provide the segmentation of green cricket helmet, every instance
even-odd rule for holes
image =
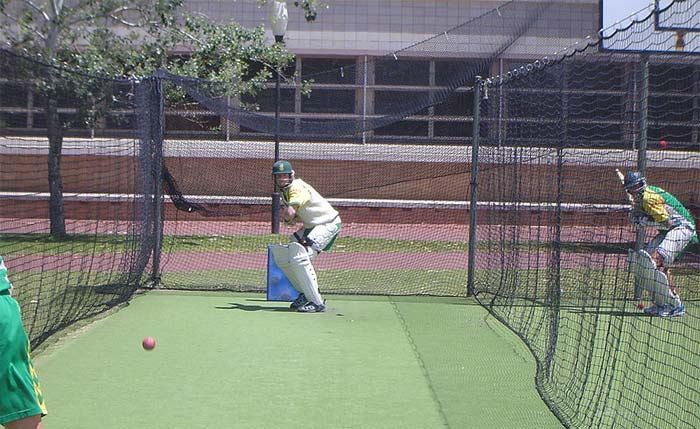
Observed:
[[[274,163],[272,169],[272,173],[273,177],[282,174],[290,174],[291,180],[295,179],[294,178],[294,171],[291,163],[285,160],[279,160]]]
[[[642,191],[646,188],[646,180],[644,176],[641,172],[637,171],[632,171],[625,174],[623,184],[623,188],[627,191],[633,194],[638,193]]]
[[[272,174],[274,175],[279,174],[293,174],[294,172],[291,163],[285,160],[279,160],[273,164],[272,170]]]

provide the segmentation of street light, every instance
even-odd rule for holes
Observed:
[[[274,0],[272,6],[271,25],[273,34],[275,38],[275,43],[284,44],[284,37],[287,29],[288,19],[288,14],[286,1],[282,1]],[[275,112],[274,158],[275,162],[279,160],[279,143],[280,121],[280,104],[281,92],[280,87],[281,79],[279,66],[275,69],[276,75]],[[279,189],[275,180],[272,196],[272,224],[271,228],[273,234],[279,234],[279,220],[280,198]]]

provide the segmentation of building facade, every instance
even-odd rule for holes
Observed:
[[[349,121],[395,115],[408,100],[429,99],[431,95],[449,89],[452,94],[445,100],[416,109],[397,120],[362,134],[362,142],[432,143],[461,144],[472,134],[472,100],[468,80],[455,85],[455,75],[472,63],[482,76],[498,76],[548,56],[555,57],[568,49],[597,37],[600,24],[600,0],[564,0],[548,2],[521,0],[508,2],[491,0],[324,0],[315,22],[306,22],[301,9],[289,4],[289,25],[283,41],[296,58],[290,69],[303,78],[311,76],[311,96],[304,95],[298,81],[283,80],[278,102],[274,80],[253,100],[262,115],[273,116],[278,105],[282,120]],[[178,108],[166,108],[166,138],[206,138],[226,140],[271,139],[271,134],[239,125],[205,109],[191,112]],[[592,121],[601,134],[593,144],[628,141],[631,134],[618,125],[636,108],[623,81],[613,89],[594,82],[574,98],[590,104],[602,117],[580,118],[581,122]],[[684,74],[684,86],[697,87],[692,93],[658,85],[652,97],[672,99],[664,108],[678,109],[677,124],[658,122],[656,129],[678,126],[678,140],[697,145],[700,132],[697,125],[699,74],[696,65],[680,64],[678,71]],[[223,23],[233,20],[246,27],[264,26],[272,43],[274,39],[270,31],[271,5],[260,5],[256,0],[188,0],[185,5],[191,10]],[[32,94],[14,94],[11,82],[1,82],[0,102],[3,128],[9,133],[43,134],[45,124]],[[96,128],[77,132],[108,136],[117,135],[134,125],[134,119],[107,119]],[[606,71],[594,70],[608,80],[630,72],[640,58],[630,54]],[[617,98],[620,112],[611,112],[610,97]],[[513,109],[510,120],[517,121],[519,113]],[[655,70],[660,74],[670,73],[663,66]],[[650,138],[657,137],[652,126]],[[586,69],[584,61],[577,69]]]

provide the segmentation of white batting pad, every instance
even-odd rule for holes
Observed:
[[[309,255],[305,247],[298,243],[291,243],[288,245],[289,253],[289,269],[292,274],[290,278],[296,288],[304,294],[308,300],[320,305],[323,304],[323,300],[319,292],[316,274],[310,260]]]
[[[642,289],[647,291],[652,295],[652,299],[657,306],[670,305],[675,307],[678,303],[678,297],[670,290],[667,276],[656,268],[656,265],[649,254],[643,250],[636,252],[630,252],[629,256],[630,268],[630,272],[634,274],[636,285]]]

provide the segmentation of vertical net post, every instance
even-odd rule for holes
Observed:
[[[642,175],[646,174],[647,139],[648,133],[648,115],[649,81],[649,58],[648,54],[642,54],[640,64],[640,87],[639,92],[640,102],[639,125],[639,137],[637,157],[637,169]],[[644,245],[645,235],[645,228],[636,228],[635,249],[637,251],[641,250]],[[635,301],[640,301],[642,292],[640,287],[635,287],[634,295]]]
[[[471,168],[470,191],[470,205],[469,214],[470,218],[469,233],[468,258],[468,285],[467,296],[474,296],[475,287],[474,283],[475,267],[476,224],[477,220],[478,184],[478,163],[479,141],[480,119],[480,105],[482,78],[476,75],[473,87],[473,118],[472,141]]]
[[[280,113],[281,91],[281,79],[279,67],[276,67],[276,74],[275,99],[275,123],[274,146],[274,160],[276,163],[279,159],[280,127]],[[279,234],[279,220],[280,198],[279,188],[276,181],[274,181],[274,185],[273,192],[271,196],[271,233],[275,234]]]
[[[566,75],[566,65],[559,68],[559,85],[561,97],[561,112],[559,116],[559,137],[556,150],[557,167],[556,174],[557,179],[555,216],[554,223],[554,234],[552,244],[552,262],[550,272],[548,297],[549,303],[549,339],[547,351],[545,358],[545,374],[548,380],[551,380],[552,372],[552,366],[557,348],[559,328],[561,295],[562,288],[561,281],[562,235],[562,205],[564,197],[563,168],[564,168],[563,153],[568,133],[567,129],[569,113],[568,102],[568,85]]]
[[[163,142],[165,121],[164,104],[164,97],[162,79],[153,76],[153,101],[155,114],[151,123],[152,129],[153,158],[152,171],[154,182],[154,193],[153,197],[154,205],[154,241],[152,261],[151,283],[154,287],[160,284],[160,261],[163,233],[164,214],[163,209],[164,200],[163,195]]]
[[[649,58],[648,54],[643,54],[640,63],[641,68],[640,79],[640,115],[639,122],[640,126],[637,163],[637,169],[644,175],[646,172],[647,142],[648,130],[648,116],[649,82]]]
[[[139,154],[143,184],[144,203],[142,212],[144,235],[149,238],[143,240],[143,250],[144,258],[150,258],[152,263],[150,278],[151,285],[158,285],[160,277],[160,260],[162,237],[162,206],[163,202],[162,181],[162,150],[164,109],[163,100],[162,83],[160,79],[153,77],[142,79],[137,86],[137,99],[138,123],[140,146]]]

